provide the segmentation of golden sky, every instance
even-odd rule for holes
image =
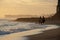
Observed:
[[[52,15],[56,13],[56,10],[57,0],[0,0],[0,18],[4,18],[6,14],[7,15],[40,15],[38,16],[42,15],[40,16],[45,15]]]

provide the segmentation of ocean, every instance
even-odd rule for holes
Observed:
[[[27,30],[40,29],[45,28],[49,26],[58,26],[56,25],[49,25],[43,24],[43,25],[32,22],[15,22],[4,19],[0,19],[0,35],[13,33],[18,32],[27,31]]]
[[[16,33],[17,34],[23,33],[23,36],[24,36],[24,33],[27,33],[27,34],[25,34],[25,36],[27,35],[34,35],[35,33],[37,34],[41,32],[43,33],[43,31],[45,31],[45,30],[49,30],[49,29],[56,29],[56,28],[59,28],[60,26],[59,25],[53,25],[53,24],[38,24],[38,23],[34,23],[34,22],[17,22],[17,21],[15,22],[15,21],[10,21],[5,19],[0,19],[0,37],[1,37],[1,39],[0,40],[2,39],[2,37],[5,37],[7,35],[13,34],[14,35]],[[28,33],[31,32],[31,34]],[[22,38],[25,38],[25,37],[22,37]],[[30,31],[30,30],[32,30]],[[33,31],[33,32],[32,31]],[[17,39],[16,40],[17,40]],[[24,40],[24,39],[23,40]]]

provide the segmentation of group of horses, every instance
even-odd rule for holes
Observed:
[[[45,17],[43,16],[44,17],[40,17],[39,20],[39,24],[44,24],[45,22]]]

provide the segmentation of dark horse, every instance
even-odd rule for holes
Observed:
[[[45,17],[44,16],[39,18],[39,23],[42,24],[45,22]]]

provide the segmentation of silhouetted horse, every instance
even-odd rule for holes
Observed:
[[[39,23],[42,24],[45,22],[45,17],[44,16],[39,18]]]

